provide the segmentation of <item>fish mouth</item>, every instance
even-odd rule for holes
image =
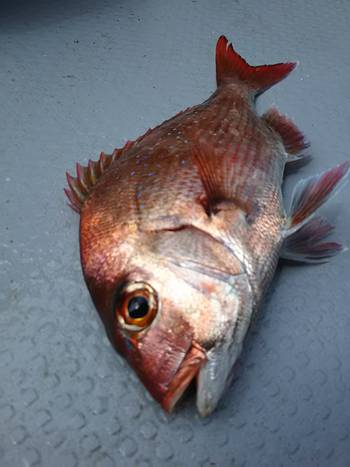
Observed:
[[[202,367],[207,359],[206,352],[197,342],[192,342],[192,345],[185,356],[175,375],[170,383],[168,388],[161,403],[164,410],[171,413],[176,405],[183,395],[191,383],[198,375]]]

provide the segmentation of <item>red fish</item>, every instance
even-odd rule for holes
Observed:
[[[257,96],[287,76],[295,67],[294,62],[252,67],[236,53],[223,35],[218,41],[216,51],[217,90],[204,103],[187,109],[109,155],[102,153],[97,162],[90,161],[87,168],[77,164],[77,178],[67,175],[69,187],[66,191],[71,207],[80,214],[80,246],[82,267],[86,283],[112,344],[126,358],[148,390],[166,411],[171,411],[191,382],[197,382],[197,406],[200,414],[207,415],[213,411],[230,381],[233,366],[238,358],[249,325],[273,276],[279,257],[304,262],[323,262],[342,250],[341,244],[325,240],[333,226],[314,213],[344,183],[350,164],[346,162],[321,174],[301,181],[296,186],[289,210],[284,208],[281,189],[285,166],[306,162],[307,142],[294,123],[273,108],[260,117],[253,106]]]

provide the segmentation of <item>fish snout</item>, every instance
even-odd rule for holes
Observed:
[[[202,346],[192,339],[188,340],[182,334],[176,341],[166,342],[161,349],[152,342],[132,343],[127,352],[123,352],[130,364],[134,369],[147,390],[152,396],[162,407],[166,411],[170,413],[174,408],[192,382],[197,379],[201,369],[205,364],[207,360],[207,353]]]
[[[174,408],[192,382],[197,378],[200,371],[207,359],[206,352],[199,344],[194,341],[179,367],[175,375],[171,381],[161,401],[160,402],[164,410],[171,413]]]

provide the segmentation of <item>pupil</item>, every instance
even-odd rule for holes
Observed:
[[[134,319],[138,318],[142,318],[146,316],[149,310],[149,306],[148,302],[146,298],[142,296],[135,296],[129,301],[128,306],[128,313],[130,317],[130,318]]]

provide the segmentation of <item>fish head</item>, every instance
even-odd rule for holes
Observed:
[[[98,209],[89,209],[89,202],[81,214],[80,235],[81,258],[84,276],[92,298],[106,328],[107,333],[116,350],[126,358],[150,393],[166,411],[171,411],[192,381],[197,381],[197,408],[202,415],[207,415],[214,410],[229,381],[231,370],[239,351],[250,305],[245,272],[240,262],[225,245],[199,229],[187,225],[174,231],[141,231],[137,225],[130,223],[121,223],[118,219]]]

